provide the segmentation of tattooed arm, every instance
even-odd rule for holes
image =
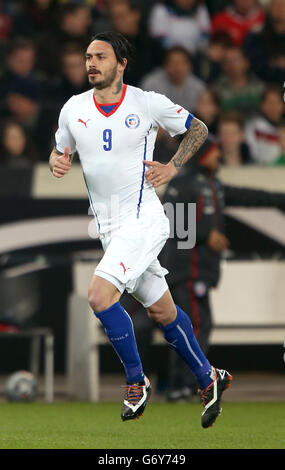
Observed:
[[[192,158],[206,140],[208,133],[207,126],[203,122],[198,119],[194,117],[188,130],[185,134],[183,139],[176,153],[170,161],[178,171],[190,158]]]
[[[208,133],[207,126],[200,120],[194,117],[189,128],[185,134],[180,144],[176,153],[167,165],[164,165],[155,161],[144,161],[146,166],[150,167],[146,174],[147,179],[154,187],[158,187],[163,184],[168,183],[178,172],[181,167],[191,158],[192,158],[206,140]]]

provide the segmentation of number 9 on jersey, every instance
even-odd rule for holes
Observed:
[[[104,150],[106,151],[110,151],[112,148],[112,130],[110,129],[105,129],[103,132],[103,141],[106,143],[103,146]]]

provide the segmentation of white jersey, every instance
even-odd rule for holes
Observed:
[[[138,218],[142,206],[150,202],[160,204],[159,200],[153,187],[145,178],[146,168],[142,160],[152,160],[157,131],[160,126],[168,131],[171,136],[186,133],[194,116],[182,107],[171,102],[166,96],[153,92],[146,92],[140,89],[124,84],[122,98],[111,113],[107,114],[101,109],[94,97],[93,89],[70,98],[62,108],[59,119],[59,127],[55,136],[56,149],[63,153],[66,146],[70,147],[70,153],[78,152],[90,200],[90,204],[97,221],[99,233],[105,233],[118,227],[129,214],[135,212]]]

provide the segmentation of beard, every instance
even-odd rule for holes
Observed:
[[[99,75],[95,77],[91,77],[88,73],[88,79],[90,84],[94,86],[94,88],[98,90],[102,90],[109,87],[114,81],[116,77],[117,71],[117,67],[115,66],[108,72],[106,72],[104,78],[100,75]]]

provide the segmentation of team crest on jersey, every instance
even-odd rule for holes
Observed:
[[[125,120],[125,123],[128,128],[133,128],[133,129],[137,128],[140,124],[140,120],[138,115],[134,114],[131,114],[127,116]]]

